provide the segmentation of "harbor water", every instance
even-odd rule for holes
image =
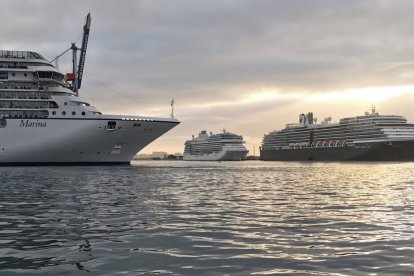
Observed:
[[[0,275],[275,275],[414,275],[414,163],[363,163],[263,162],[259,161],[223,162],[148,161],[134,161],[131,166],[75,167],[0,167]]]

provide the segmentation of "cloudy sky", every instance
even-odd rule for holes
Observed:
[[[411,19],[414,12],[414,1],[406,0],[278,0],[210,0],[206,1],[182,0],[109,1],[105,0],[84,1],[36,0],[2,0],[0,38],[0,48],[4,50],[35,50],[49,60],[69,48],[71,42],[77,42],[79,46],[86,14],[91,11],[92,23],[81,95],[104,113],[168,117],[170,113],[170,99],[175,98],[175,115],[183,123],[141,151],[149,153],[155,151],[182,152],[184,141],[201,130],[218,132],[223,129],[244,135],[249,151],[257,153],[264,133],[283,128],[286,123],[296,122],[300,113],[312,111],[319,120],[331,116],[335,122],[343,117],[364,114],[373,104],[381,114],[399,114],[414,122],[414,26]],[[65,72],[70,70],[70,55],[59,58],[59,68]]]

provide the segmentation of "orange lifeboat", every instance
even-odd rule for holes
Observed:
[[[66,73],[66,80],[69,81],[74,81],[75,79],[75,74],[71,73]]]

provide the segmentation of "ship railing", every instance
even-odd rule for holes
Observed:
[[[0,50],[0,58],[17,59],[38,59],[46,61],[46,60],[44,57],[37,53],[29,51],[16,51]]]
[[[384,138],[382,139],[367,139],[355,140],[354,139],[353,144],[358,144],[375,143],[388,142],[392,140],[393,139],[388,138]]]
[[[291,143],[290,142],[289,147],[293,149],[305,148],[309,146],[309,143],[305,142],[299,142],[297,143]]]
[[[24,91],[25,92],[17,91],[9,91],[5,92],[0,92],[0,99],[37,99],[46,100],[51,99],[51,97],[50,93],[46,92]]]
[[[4,65],[0,65],[0,68],[13,69],[28,69],[28,66],[22,65],[16,65],[6,64],[2,64]]]
[[[346,140],[319,140],[315,141],[311,142],[313,143],[306,142],[290,143],[284,146],[275,146],[271,148],[278,150],[283,149],[293,149],[314,148],[336,148],[340,147],[341,148],[354,146],[355,145],[351,142],[347,142]]]
[[[20,59],[24,59],[29,57],[28,52],[22,51],[10,51],[0,50],[0,58],[9,58]]]
[[[49,116],[49,112],[47,110],[43,110],[39,109],[40,110],[33,110],[27,109],[25,110],[0,110],[0,115],[4,118],[11,118],[30,119],[37,119],[46,118]]]
[[[44,90],[35,86],[29,86],[25,85],[21,86],[15,85],[5,85],[0,87],[0,90],[18,90],[16,91],[25,90],[33,90],[31,91]]]

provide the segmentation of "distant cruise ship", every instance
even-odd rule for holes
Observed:
[[[76,53],[79,49],[72,45],[74,65],[74,72],[65,76],[57,70],[54,66],[38,53],[27,51],[0,51],[0,165],[81,164],[128,164],[137,152],[179,123],[177,119],[121,115],[104,115],[78,95],[83,68],[87,41],[90,23],[90,15],[84,28],[84,36],[79,67],[76,63]]]
[[[210,135],[205,131],[201,131],[197,137],[193,137],[192,139],[185,142],[185,146],[183,158],[184,160],[199,161],[240,161],[247,155],[248,151],[244,145],[243,137],[239,135],[222,130],[224,131],[219,134],[214,134],[210,133]]]
[[[316,119],[313,118],[313,113],[303,114],[299,115],[299,124],[288,124],[285,129],[278,131],[274,131],[264,136],[261,147],[260,156],[261,160],[290,161],[302,161],[306,160],[329,161],[356,160],[354,161],[414,161],[414,124],[408,123],[404,117],[395,115],[379,115],[373,106],[371,113],[366,112],[364,116],[359,116],[341,119],[338,123],[331,123],[331,118],[327,118],[320,124],[316,124]]]

